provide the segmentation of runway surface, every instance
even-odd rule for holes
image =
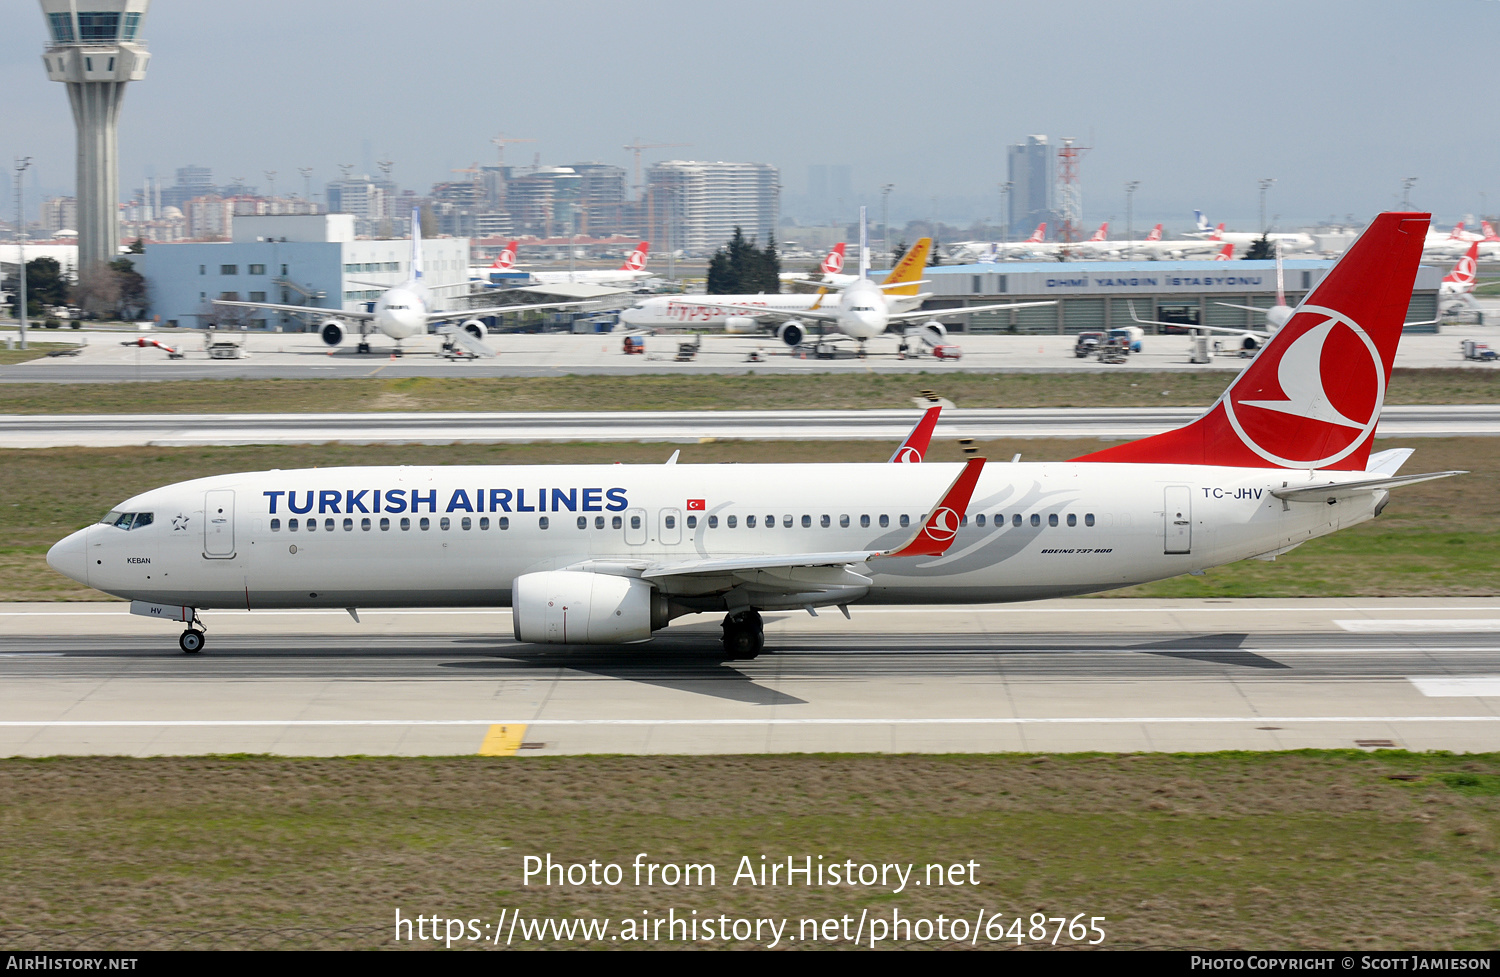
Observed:
[[[182,656],[169,625],[129,615],[121,604],[0,606],[0,755],[273,753],[290,755],[643,753],[1109,751],[1394,747],[1484,752],[1500,748],[1500,600],[1415,598],[1285,601],[1070,600],[1031,604],[938,608],[853,608],[852,622],[836,614],[768,616],[766,653],[751,662],[721,661],[714,617],[686,618],[643,646],[560,648],[513,642],[509,611],[363,611],[359,625],[343,612],[209,612],[206,653]]]
[[[310,333],[257,333],[246,335],[246,359],[210,360],[204,346],[204,333],[196,330],[164,330],[142,333],[31,330],[32,342],[87,342],[80,354],[0,367],[0,383],[45,382],[73,383],[234,378],[330,378],[440,376],[557,376],[573,374],[613,375],[873,372],[877,373],[1145,371],[1217,370],[1236,373],[1248,362],[1237,355],[1235,336],[1225,337],[1223,353],[1204,365],[1191,364],[1188,336],[1146,336],[1143,350],[1117,366],[1073,355],[1074,337],[1066,335],[954,335],[964,354],[959,360],[936,360],[924,351],[914,358],[897,359],[895,337],[872,340],[863,359],[848,342],[831,359],[819,359],[804,349],[792,351],[769,336],[703,335],[701,349],[689,362],[676,361],[679,344],[691,336],[674,334],[645,337],[645,354],[626,356],[622,351],[623,334],[495,334],[486,341],[499,355],[489,360],[455,361],[438,355],[439,338],[426,337],[405,343],[407,355],[393,359],[391,341],[373,337],[374,352],[361,356],[349,344],[331,349]],[[1496,365],[1463,361],[1458,349],[1465,338],[1496,343],[1493,327],[1444,325],[1442,333],[1404,335],[1394,364],[1399,368],[1464,367],[1494,370]],[[120,345],[140,334],[182,349],[185,358],[172,361],[162,349]]]
[[[493,443],[555,441],[624,442],[657,441],[695,443],[705,440],[878,440],[899,442],[910,430],[919,412],[910,410],[826,411],[559,412],[298,414],[0,415],[0,448],[84,447],[326,443]],[[982,439],[1068,437],[1140,438],[1184,425],[1203,413],[1204,407],[1101,410],[1095,408],[945,409],[940,421],[942,436]],[[1379,432],[1385,437],[1500,436],[1500,405],[1438,406],[1384,407]]]

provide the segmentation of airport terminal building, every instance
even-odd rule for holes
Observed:
[[[1209,261],[1128,261],[1014,262],[928,267],[923,288],[933,294],[923,305],[954,330],[972,333],[1074,333],[1133,324],[1131,308],[1140,319],[1211,326],[1264,328],[1264,315],[1218,303],[1270,307],[1277,301],[1275,261]],[[1445,269],[1422,265],[1418,273],[1406,321],[1419,322],[1437,319],[1439,285]],[[1287,260],[1283,262],[1287,304],[1294,305],[1330,270],[1333,260]],[[954,316],[963,306],[1056,299],[1058,305]]]
[[[233,323],[255,328],[294,331],[315,327],[314,317],[266,310],[215,308],[212,301],[220,299],[326,307],[332,311],[363,311],[387,289],[405,282],[410,276],[410,240],[355,240],[354,214],[236,216],[232,241],[148,244],[136,269],[147,279],[154,321],[160,326],[194,328]],[[431,289],[468,282],[469,242],[468,238],[440,238],[422,241],[424,280]]]

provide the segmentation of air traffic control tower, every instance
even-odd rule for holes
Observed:
[[[144,79],[150,55],[138,39],[150,0],[40,0],[51,40],[43,59],[50,80],[66,83],[77,131],[76,186],[80,272],[116,259],[119,248],[117,126],[126,83]]]

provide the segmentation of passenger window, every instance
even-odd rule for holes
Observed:
[[[982,528],[986,526],[986,517],[983,513],[976,516],[976,526]]]
[[[601,530],[605,528],[605,519],[602,515],[595,517],[594,524],[595,529]]]
[[[366,517],[361,518],[361,530],[366,532],[371,530],[372,526],[371,518]]]
[[[909,527],[910,521],[909,515],[905,514],[901,514],[899,517],[899,524],[901,528],[905,528]]]
[[[1048,523],[1049,527],[1057,527],[1059,524],[1058,514],[1054,513],[1048,514]]]
[[[497,526],[501,531],[508,530],[510,522],[509,518],[506,516],[502,516],[497,519]]]
[[[387,517],[381,517],[379,524],[380,531],[389,531],[390,527],[390,519]]]
[[[888,514],[881,514],[878,521],[880,528],[888,528],[890,523]]]
[[[829,528],[831,525],[831,520],[829,515],[825,514],[820,517],[820,526],[823,528]]]
[[[451,525],[449,517],[445,516],[440,518],[439,526],[442,531],[448,531]]]
[[[488,531],[490,528],[490,519],[487,515],[479,518],[479,529],[482,531]]]
[[[335,519],[329,517],[325,518],[323,527],[325,531],[330,532],[334,531],[335,527]]]
[[[1095,524],[1095,517],[1093,513],[1086,513],[1084,522],[1086,527],[1093,527]]]
[[[1032,527],[1039,527],[1041,524],[1040,514],[1034,513],[1030,516],[1030,523]]]
[[[630,529],[637,530],[642,528],[641,516],[637,515],[632,515],[630,518]]]
[[[793,516],[787,514],[783,516],[782,522],[783,528],[791,528],[793,525]],[[768,527],[774,520],[768,519]]]
[[[400,529],[403,531],[409,531],[411,527],[411,521],[409,517],[402,517],[400,521]]]
[[[317,519],[306,519],[306,531],[311,532],[315,532],[318,527]]]
[[[745,522],[746,528],[756,528],[757,524],[757,516],[753,515],[747,515]]]
[[[802,528],[811,528],[811,517],[807,514],[803,514],[801,517],[801,522]],[[823,524],[827,526],[827,517],[823,516]]]
[[[429,517],[422,517],[419,521],[419,529],[423,531],[428,531],[431,525]]]
[[[579,516],[576,521],[577,528],[580,530],[586,530],[588,523],[587,517],[583,516]]]
[[[467,531],[472,530],[472,519],[466,516],[461,519],[460,525],[462,530]]]
[[[841,528],[848,528],[850,525],[850,517],[846,514],[841,514],[839,518],[839,524]]]
[[[1076,514],[1070,513],[1067,516],[1067,525],[1070,527],[1076,527],[1077,523],[1077,518]]]
[[[290,518],[288,521],[288,531],[294,532],[298,530],[299,524],[299,520],[295,518]]]
[[[867,513],[860,516],[859,524],[861,528],[870,528],[870,517]]]
[[[1012,515],[1012,525],[1019,528],[1022,524],[1022,516],[1019,512]]]
[[[270,529],[272,532],[276,532],[280,531],[281,525],[280,519],[276,518],[272,518],[270,521]]]
[[[718,515],[710,515],[707,519],[707,527],[710,529],[714,529],[718,528]]]
[[[698,517],[695,515],[690,515],[686,517],[686,525],[688,529],[697,529]]]
[[[968,524],[968,517],[966,514],[960,518],[960,528],[966,527]]]
[[[737,515],[729,515],[726,519],[726,524],[727,528],[732,529],[737,528]]]
[[[623,524],[621,516],[616,515],[612,517],[611,525],[613,529],[621,529]]]
[[[672,529],[676,527],[676,516],[669,514],[664,517],[664,526],[668,529]]]
[[[550,519],[546,516],[540,516],[538,522],[540,530],[546,530],[550,528]]]
[[[343,529],[347,532],[353,530],[353,519],[350,517],[346,517],[343,521]]]

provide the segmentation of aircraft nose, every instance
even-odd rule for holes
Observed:
[[[87,539],[88,529],[84,528],[71,534],[50,548],[46,558],[49,565],[58,572],[86,585],[88,581],[88,562]]]

